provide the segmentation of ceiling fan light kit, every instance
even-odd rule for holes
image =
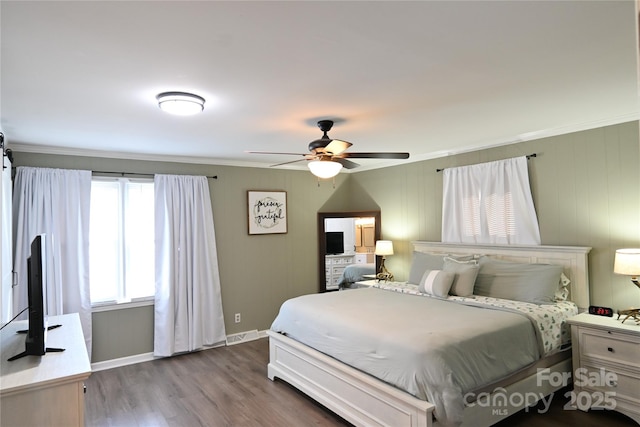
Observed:
[[[343,167],[341,163],[336,162],[329,160],[313,160],[308,163],[308,167],[313,175],[319,178],[323,179],[327,179],[335,177],[340,171]]]
[[[184,92],[177,92],[163,92],[156,96],[159,108],[164,111],[170,114],[184,116],[197,114],[203,111],[205,102],[205,99],[197,95]]]

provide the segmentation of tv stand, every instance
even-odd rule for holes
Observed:
[[[7,357],[24,349],[24,336],[16,334],[17,330],[25,328],[26,321],[14,322],[0,332],[1,341],[0,346],[0,425],[5,426],[23,425],[36,426],[84,426],[84,381],[91,375],[91,367],[78,313],[59,316],[49,316],[50,323],[64,325],[64,331],[48,334],[46,342],[54,348],[65,348],[65,352],[54,352],[46,357],[35,358],[25,357],[11,362],[7,362]]]

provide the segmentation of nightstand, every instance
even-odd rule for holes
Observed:
[[[605,317],[582,313],[567,320],[571,327],[574,393],[571,397],[575,406],[582,410],[597,408],[613,409],[630,417],[640,424],[640,326],[632,323],[622,323],[614,318]]]

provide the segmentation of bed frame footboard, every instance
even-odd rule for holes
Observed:
[[[357,426],[420,427],[433,427],[432,416],[434,405],[416,398],[319,352],[313,350],[281,334],[268,331],[270,345],[270,361],[268,365],[268,377],[272,380],[279,378],[292,385],[332,411]]]

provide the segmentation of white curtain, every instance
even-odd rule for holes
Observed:
[[[12,287],[13,280],[12,269],[12,264],[13,260],[12,251],[13,244],[12,239],[12,193],[11,170],[11,161],[3,155],[2,160],[2,167],[0,191],[1,213],[0,211],[1,222],[0,231],[2,248],[0,252],[2,254],[1,261],[1,275],[0,312],[0,323],[5,325],[13,316]]]
[[[531,194],[526,156],[510,159],[461,167],[446,168],[443,172],[443,200],[442,241],[452,243],[473,243],[537,245],[541,244],[537,218]]]
[[[27,259],[30,255],[30,245],[35,236],[42,233],[46,234],[45,245],[47,256],[46,289],[45,287],[47,312],[49,316],[78,312],[89,354],[91,355],[92,333],[89,273],[89,238],[91,171],[25,167],[18,167],[14,183],[13,200],[14,269],[17,273],[18,286],[14,288],[13,301],[13,310],[15,314],[27,306]]]
[[[155,356],[169,356],[173,354],[195,350],[224,341],[226,337],[222,307],[216,245],[212,210],[207,178],[202,176],[155,175],[155,196],[156,284],[155,307],[154,352]]]

